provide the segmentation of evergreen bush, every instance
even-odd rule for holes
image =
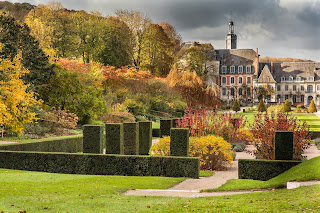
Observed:
[[[286,112],[290,112],[291,110],[291,105],[289,101],[287,100],[289,99],[286,99],[283,107],[285,113]]]
[[[97,125],[84,125],[83,134],[83,152],[86,153],[90,153],[103,154],[103,149],[105,148],[104,143],[104,131],[103,126]]]
[[[308,109],[309,114],[310,113],[317,112],[317,109],[314,103],[314,102],[313,98]]]
[[[106,124],[105,128],[106,130],[106,153],[109,154],[123,154],[124,152],[124,143],[123,134],[124,136],[123,128],[123,124]]]
[[[161,137],[166,136],[170,136],[170,130],[172,127],[172,119],[161,119],[160,121],[160,125]]]
[[[150,149],[152,144],[152,122],[148,121],[144,122],[139,122],[139,155],[148,155]]]
[[[123,123],[123,131],[124,137],[123,135],[124,141],[124,154],[127,155],[138,155],[139,149],[139,124],[134,122],[132,123]]]
[[[237,112],[240,111],[240,105],[237,99],[236,98],[232,107],[232,110]]]
[[[258,110],[260,112],[265,112],[266,111],[266,107],[262,99],[261,99],[259,103]]]
[[[189,129],[187,128],[171,128],[170,137],[170,156],[179,156],[188,157],[189,145]]]
[[[274,148],[275,146],[274,152],[275,160],[293,160],[294,149],[293,148],[293,132],[283,131],[276,131],[275,134],[275,140],[274,138],[275,143]]]

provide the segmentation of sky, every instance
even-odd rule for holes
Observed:
[[[299,58],[320,61],[320,0],[208,0],[60,0],[63,6],[68,9],[92,11],[99,11],[105,16],[112,16],[116,10],[123,9],[129,9],[138,10],[149,15],[154,23],[165,21],[174,26],[176,30],[182,37],[183,41],[196,41],[210,43],[217,49],[225,49],[225,37],[228,32],[228,23],[232,17],[237,37],[238,49],[254,49],[259,48],[259,54],[262,56]],[[11,2],[27,2],[35,5],[42,4],[46,4],[49,0],[8,0]]]

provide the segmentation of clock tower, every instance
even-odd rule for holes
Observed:
[[[226,36],[226,49],[237,49],[237,36],[238,35],[234,34],[234,24],[232,20],[232,18],[229,23],[229,32]]]

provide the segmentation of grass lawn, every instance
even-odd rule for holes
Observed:
[[[152,128],[156,129],[160,129],[160,121],[156,121],[158,122],[152,122]]]
[[[281,174],[278,176],[271,179],[267,181],[263,181],[243,179],[236,179],[228,180],[227,183],[216,189],[210,189],[204,191],[224,191],[245,190],[252,189],[275,188],[280,188],[286,186],[286,182],[291,181],[301,181],[316,180],[320,180],[320,157],[317,157],[310,160],[302,162],[302,163]],[[320,200],[320,193],[319,198]]]
[[[17,212],[24,209],[28,212],[192,212],[267,212],[276,212],[280,210],[284,212],[292,212],[315,211],[319,210],[319,206],[320,186],[303,187],[292,190],[284,190],[286,189],[241,195],[200,198],[191,198],[127,196],[121,194],[128,189],[150,188],[166,188],[180,182],[184,178],[142,177],[104,176],[74,175],[57,174],[34,172],[0,169],[0,211],[9,212]]]

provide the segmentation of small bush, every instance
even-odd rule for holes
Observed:
[[[283,105],[272,105],[268,107],[267,112],[269,113],[273,113],[284,112],[283,107]]]
[[[284,112],[290,112],[291,110],[291,103],[287,100],[289,99],[286,99],[283,107]]]
[[[314,103],[314,102],[313,98],[308,109],[309,114],[310,113],[317,112],[317,109]]]
[[[260,100],[259,106],[258,107],[258,111],[261,112],[265,112],[266,111],[266,107],[263,101],[264,100]]]
[[[232,107],[232,110],[237,112],[240,111],[240,105],[237,99],[236,98]]]
[[[240,152],[244,151],[245,147],[246,149],[246,144],[242,143],[233,143],[231,144],[233,148],[232,148],[234,152]]]
[[[231,150],[231,145],[220,137],[210,135],[202,137],[190,137],[189,142],[189,157],[200,157],[200,170],[221,170],[225,169],[229,164],[230,166],[233,159],[233,153]],[[168,156],[170,153],[170,137],[164,137],[159,140],[159,142],[153,145],[150,150],[150,154],[158,156]]]

